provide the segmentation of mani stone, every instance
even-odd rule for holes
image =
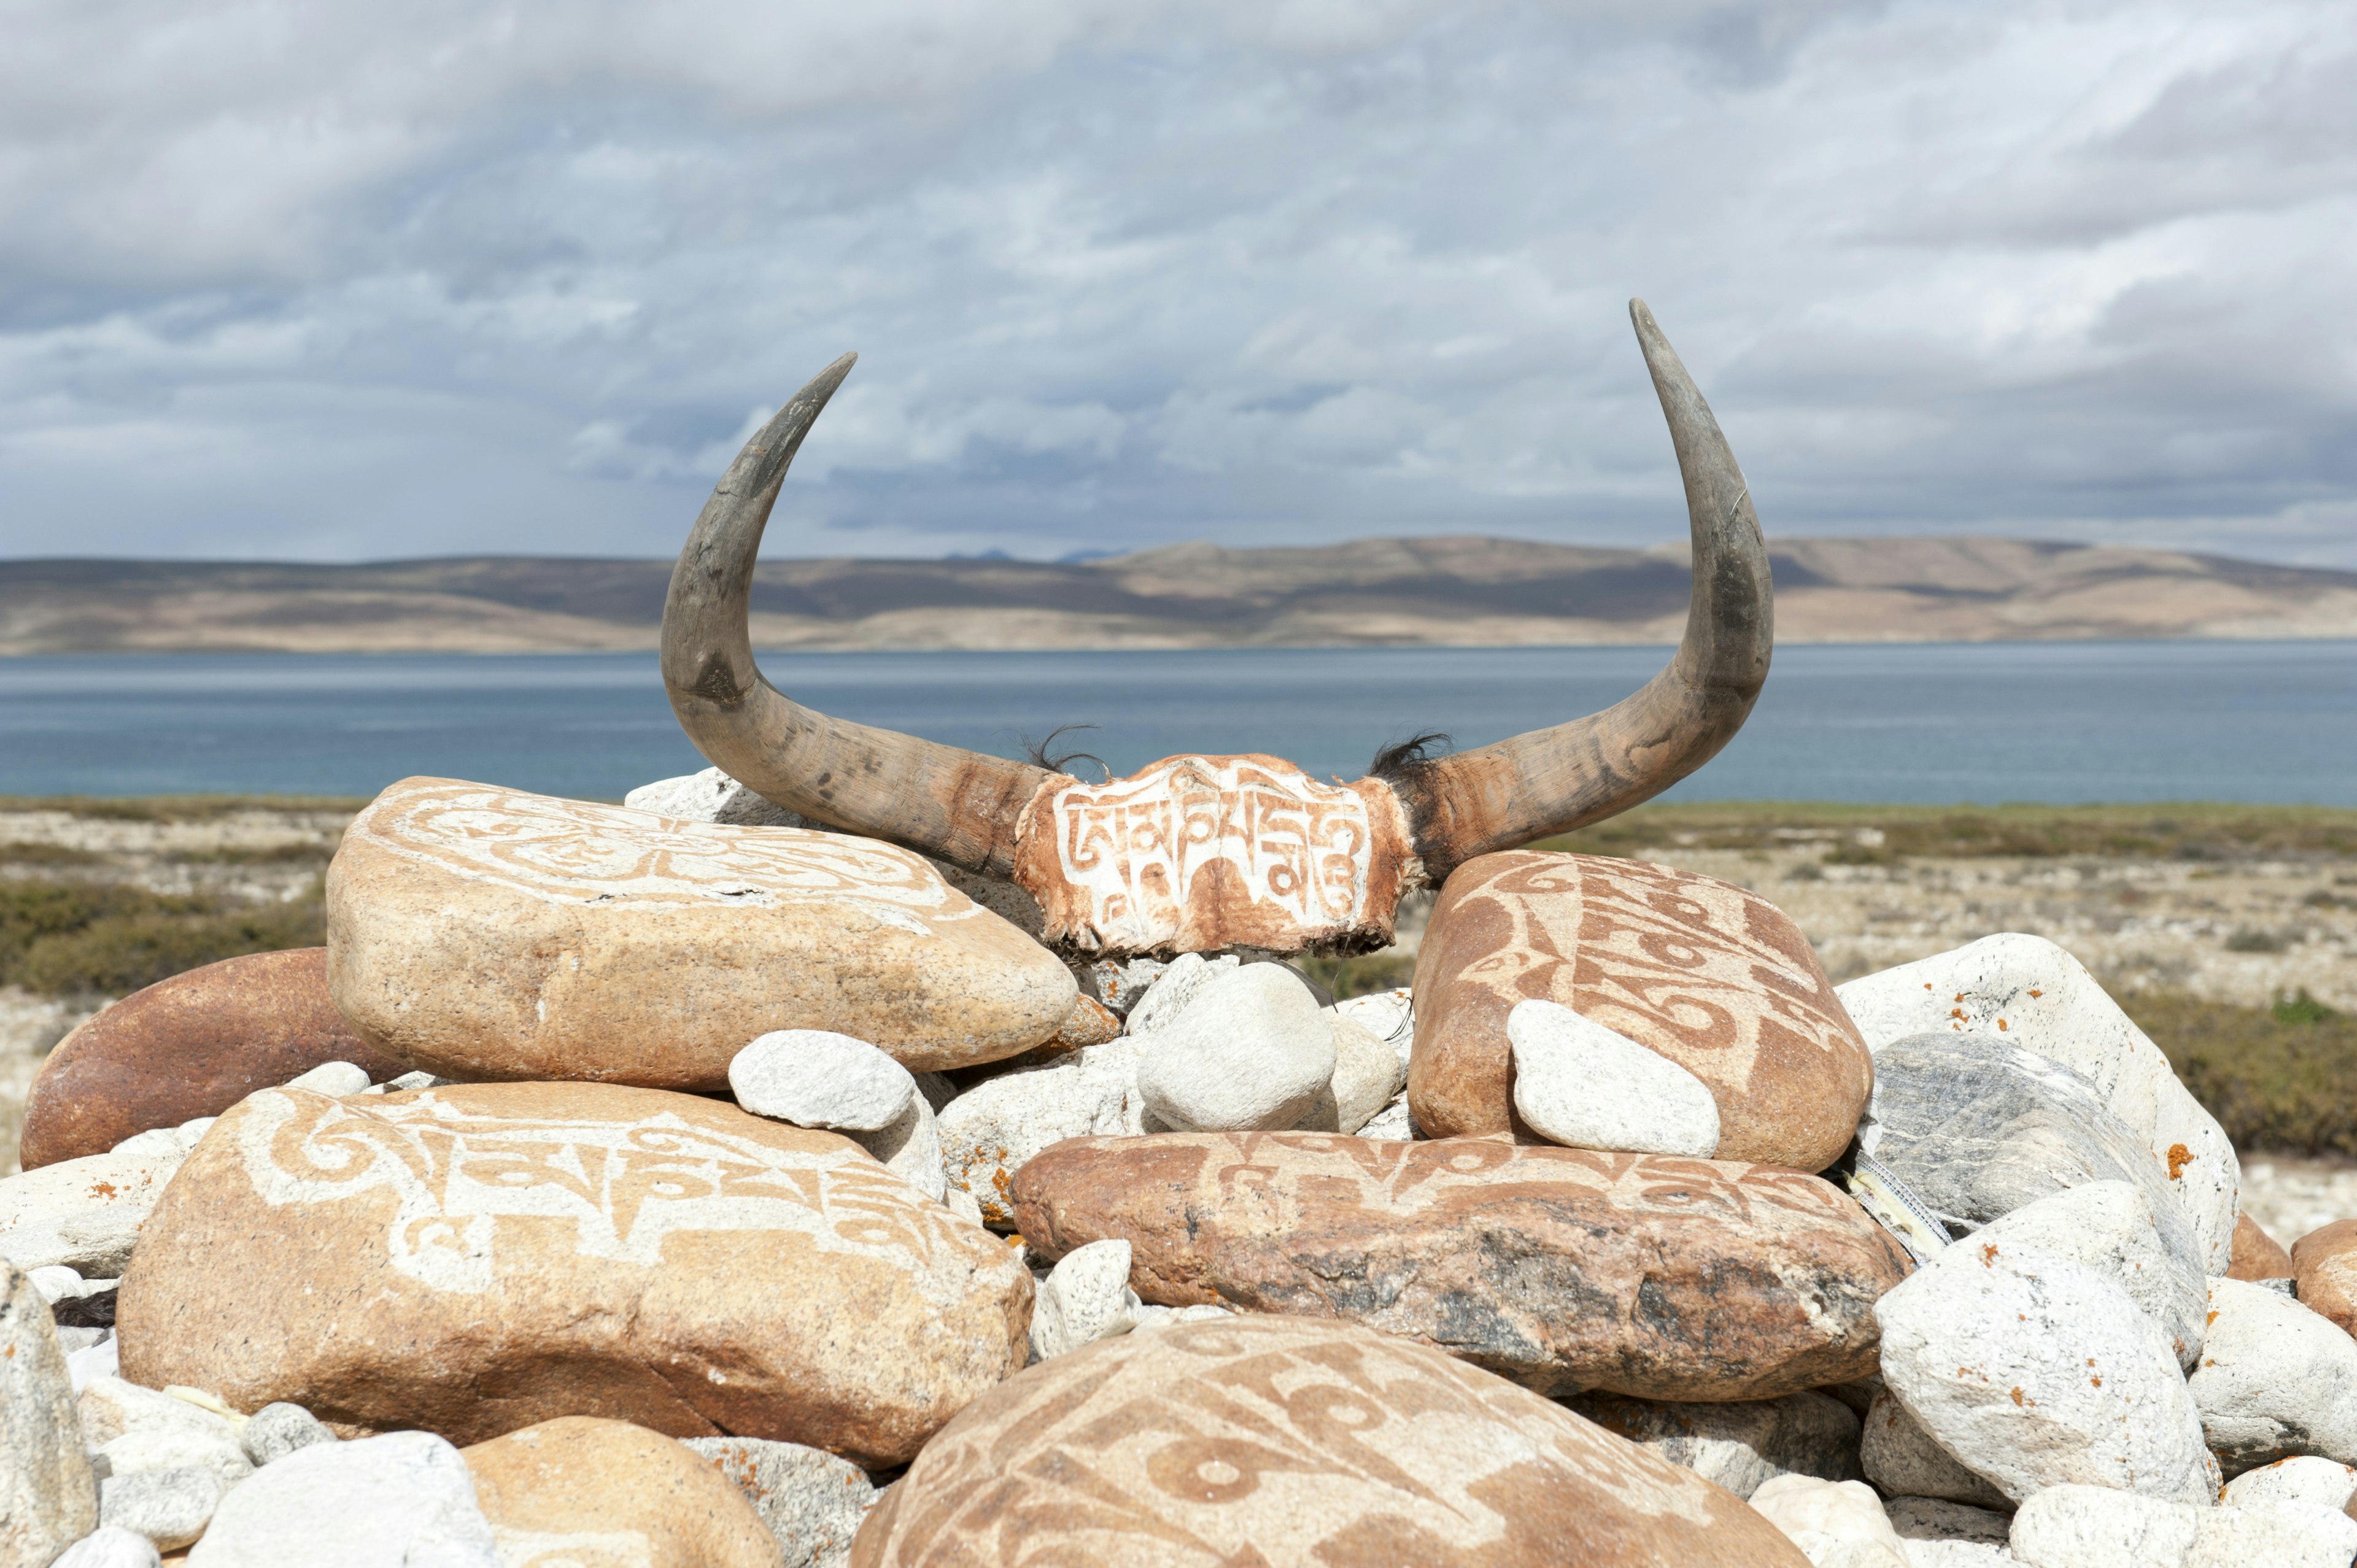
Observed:
[[[2133,1129],[2104,1109],[2091,1086],[2065,1066],[1994,1036],[1923,1034],[1887,1045],[1877,1054],[1874,1092],[1857,1135],[1859,1146],[1891,1169],[1932,1209],[1967,1230],[2058,1191],[2099,1181],[2126,1181],[2146,1194],[2169,1254],[2201,1261],[2208,1253],[2177,1201],[2177,1191]]]
[[[110,1150],[137,1133],[217,1114],[258,1089],[282,1084],[324,1061],[352,1061],[379,1081],[404,1069],[380,1053],[337,1013],[328,996],[324,947],[233,957],[180,973],[112,1004],[70,1032],[47,1058],[27,1095],[21,1155],[25,1171]]]
[[[2055,1061],[2089,1084],[2104,1108],[2131,1129],[2166,1176],[2202,1249],[2205,1273],[2221,1274],[2228,1269],[2238,1211],[2239,1162],[2222,1127],[2179,1082],[2165,1057],[2071,953],[2044,938],[2010,932],[1847,983],[1837,993],[1880,1060],[1889,1044],[1932,1031],[1997,1038]]]
[[[1529,1392],[1426,1347],[1348,1324],[1249,1316],[1103,1341],[1036,1367],[975,1401],[934,1440],[867,1518],[852,1557],[856,1568],[929,1568],[1021,1560],[1180,1568],[1546,1568],[1574,1561],[1588,1568],[1802,1568],[1808,1559],[1732,1495]]]
[[[2115,1280],[2096,1268],[2020,1250],[1981,1248],[1969,1238],[1946,1249],[1874,1305],[1882,1331],[1880,1363],[1884,1384],[1938,1444],[2018,1503],[2048,1487],[2083,1482],[2188,1502],[2208,1502],[2221,1483],[2173,1346]]]
[[[737,1437],[685,1439],[684,1445],[716,1469],[747,1498],[783,1552],[785,1568],[841,1568],[847,1563],[854,1538],[877,1493],[866,1472],[833,1455],[800,1444]]]
[[[1310,1112],[1321,1090],[1329,1090],[1337,1058],[1328,1017],[1291,971],[1276,963],[1255,963],[1214,976],[1193,993],[1176,1016],[1160,1023],[1143,1040],[1137,1083],[1146,1109],[1177,1131],[1275,1130],[1293,1128]]]
[[[2290,1250],[2297,1295],[2301,1304],[2331,1321],[2346,1332],[2357,1336],[2357,1219],[2343,1219],[2328,1224],[2297,1240]]]
[[[1431,1138],[1509,1132],[1514,1124],[1508,1015],[1523,1000],[1550,1000],[1659,1054],[1698,1078],[1716,1099],[1721,1129],[1717,1158],[1815,1172],[1832,1164],[1848,1145],[1873,1080],[1869,1055],[1805,938],[1787,916],[1754,894],[1730,884],[1645,863],[1530,850],[1481,854],[1455,870],[1438,896],[1419,950],[1414,989],[1415,1042],[1407,1092],[1417,1125]]]
[[[2255,1283],[2220,1279],[2210,1282],[2208,1339],[2188,1383],[2211,1449],[2229,1477],[2294,1455],[2315,1455],[2345,1464],[2357,1463],[2357,1340],[2307,1306]]]
[[[1033,1157],[1013,1178],[1017,1226],[1028,1247],[1051,1259],[1094,1240],[1125,1239],[1135,1250],[1131,1283],[1145,1300],[1167,1305],[1223,1304],[1260,1312],[1348,1318],[1433,1345],[1551,1395],[1601,1390],[1656,1400],[1760,1400],[1863,1376],[1875,1369],[1874,1300],[1907,1276],[1907,1255],[1855,1202],[1823,1180],[1789,1169],[1462,1139],[1409,1144],[1295,1133],[1069,1140]]]
[[[576,1415],[534,1424],[461,1451],[503,1563],[577,1564],[620,1568],[780,1568],[780,1546],[748,1499],[724,1476],[678,1443],[625,1422]]]
[[[1802,1474],[1830,1481],[1857,1478],[1860,1423],[1857,1415],[1830,1396],[1810,1391],[1770,1401],[1675,1404],[1607,1394],[1584,1394],[1564,1402],[1575,1412],[1745,1498],[1779,1475]]]
[[[0,1259],[0,1563],[46,1564],[99,1524],[97,1484],[85,1447],[68,1369],[48,1305],[27,1274]]]
[[[463,1457],[448,1442],[423,1431],[403,1431],[353,1442],[308,1446],[263,1469],[227,1494],[187,1559],[190,1568],[503,1568],[490,1525],[477,1501],[476,1487]]]
[[[1016,1055],[1055,1034],[1078,993],[1071,972],[1048,950],[947,885],[922,857],[877,841],[803,830],[687,823],[638,811],[443,779],[410,779],[388,788],[350,827],[327,875],[329,985],[338,1008],[387,1055],[407,1066],[461,1079],[588,1079],[694,1090],[726,1089],[729,1062],[749,1039],[776,1029],[827,1029],[870,1041],[911,1070],[936,1070]]]
[[[2238,1217],[2233,1237],[2230,1265],[2223,1277],[2252,1282],[2295,1277],[2291,1255],[2246,1213]]]
[[[153,1214],[119,1295],[124,1376],[149,1385],[204,1381],[240,1410],[290,1401],[344,1431],[417,1427],[469,1444],[565,1414],[610,1415],[674,1437],[733,1433],[810,1443],[878,1466],[903,1462],[961,1406],[1024,1362],[1031,1278],[1006,1245],[917,1193],[845,1137],[774,1123],[705,1098],[605,1084],[473,1084],[347,1101],[287,1090],[264,1090],[223,1115]]]
[[[1514,1069],[1513,1101],[1523,1121],[1541,1136],[1561,1145],[1600,1150],[1712,1157],[1721,1142],[1717,1106],[1707,1086],[1678,1064],[1553,1002],[1534,999],[1517,1004],[1507,1018]]]

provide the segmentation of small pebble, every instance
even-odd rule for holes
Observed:
[[[303,1447],[336,1440],[334,1434],[300,1405],[280,1401],[264,1406],[248,1420],[239,1436],[245,1456],[257,1467],[266,1466]]]
[[[1046,1359],[1099,1339],[1128,1332],[1134,1326],[1139,1300],[1128,1284],[1133,1258],[1130,1241],[1114,1238],[1090,1243],[1072,1251],[1051,1270],[1035,1299],[1030,1332],[1034,1359]]]
[[[1514,1106],[1530,1127],[1557,1144],[1604,1151],[1710,1157],[1717,1153],[1721,1134],[1718,1110],[1709,1089],[1690,1071],[1641,1044],[1551,1001],[1533,999],[1518,1003],[1508,1015],[1507,1033],[1512,1054]]]
[[[759,1036],[731,1059],[728,1081],[739,1105],[749,1112],[800,1126],[853,1132],[879,1132],[902,1120],[920,1098],[915,1079],[909,1070],[873,1045],[846,1035],[823,1030],[781,1030]]]
[[[116,1525],[102,1525],[98,1530],[75,1543],[52,1563],[49,1568],[160,1568],[160,1555],[155,1543],[145,1536]]]
[[[350,1062],[332,1061],[320,1064],[289,1080],[284,1087],[309,1090],[331,1096],[341,1097],[358,1094],[371,1087],[367,1070]]]
[[[100,1483],[100,1518],[103,1526],[113,1526],[145,1538],[161,1551],[174,1551],[196,1541],[210,1520],[226,1489],[213,1470],[201,1465],[112,1475]]]

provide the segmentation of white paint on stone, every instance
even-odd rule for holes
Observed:
[[[1910,1568],[1901,1543],[1873,1489],[1858,1480],[1836,1482],[1790,1473],[1764,1482],[1749,1498],[1749,1505],[1798,1545],[1815,1568]]]
[[[2167,1169],[2204,1252],[2205,1273],[2223,1274],[2230,1262],[2240,1177],[2238,1159],[2223,1131],[2177,1079],[2164,1056],[2073,956],[2045,938],[2008,932],[1837,986],[1836,993],[1872,1048],[1928,1030],[1993,1035],[2061,1062],[2093,1085],[2106,1107],[2146,1138],[2155,1157]]]
[[[2344,1510],[2352,1496],[2357,1496],[2357,1466],[2315,1455],[2301,1455],[2285,1459],[2240,1474],[2227,1484],[2221,1501],[2235,1505],[2298,1501],[2335,1510]]]
[[[2201,1420],[2169,1339],[2112,1278],[2093,1267],[2026,1251],[1985,1251],[1968,1240],[1940,1253],[1877,1303],[1884,1384],[1938,1444],[2017,1502],[2048,1487],[2083,1482],[2190,1503],[2213,1498],[2220,1479],[2203,1442]]]
[[[1964,1239],[1967,1247],[2026,1251],[2085,1264],[2111,1276],[2169,1338],[2181,1368],[2190,1369],[2201,1353],[2211,1300],[2201,1261],[2183,1226],[2163,1226],[2154,1208],[2167,1198],[2152,1197],[2129,1181],[2102,1181],[2064,1189],[2006,1213]],[[2357,1359],[2357,1341],[2351,1344],[2352,1359]]]
[[[753,1113],[802,1127],[854,1132],[877,1132],[903,1119],[920,1096],[915,1079],[909,1069],[870,1043],[832,1030],[795,1029],[769,1032],[755,1038],[733,1058],[728,1071],[729,1086],[740,1107]]]
[[[2357,1462],[2357,1339],[2310,1308],[2261,1285],[2222,1278],[2209,1282],[2210,1325],[2204,1352],[2188,1382],[2211,1448],[2229,1476],[2297,1455],[2315,1455],[2345,1464]]]
[[[0,1262],[0,1563],[44,1564],[98,1525],[96,1482],[76,1412],[64,1351],[59,1347],[49,1309],[28,1277]]]
[[[2170,1501],[2108,1487],[2072,1484],[2048,1488],[2029,1498],[2015,1516],[2009,1546],[2017,1561],[2032,1568],[2346,1568],[2357,1552],[2357,1521],[2336,1512],[2298,1501],[2217,1507]]]
[[[221,1500],[210,1527],[189,1553],[189,1568],[501,1568],[491,1527],[477,1501],[473,1478],[458,1451],[444,1439],[425,1433],[404,1432],[351,1442],[305,1447],[265,1467]]]
[[[1281,965],[1255,963],[1216,976],[1193,995],[1175,1018],[1157,1025],[1144,1043],[1137,1080],[1146,1109],[1174,1131],[1282,1130],[1298,1126],[1335,1076],[1336,1052],[1329,1019],[1297,977]]]
[[[1717,1105],[1707,1086],[1684,1068],[1643,1046],[1553,1001],[1534,998],[1518,1003],[1508,1015],[1506,1031],[1513,1057],[1513,1104],[1531,1128],[1558,1144],[1604,1151],[1711,1157],[1721,1138]]]
[[[1128,1240],[1110,1239],[1085,1244],[1063,1257],[1050,1272],[1036,1294],[1029,1336],[1033,1358],[1044,1360],[1096,1341],[1132,1331],[1140,1300],[1129,1285],[1134,1252]]]

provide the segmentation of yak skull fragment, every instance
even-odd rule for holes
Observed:
[[[743,447],[697,520],[671,580],[662,625],[662,669],[674,713],[703,755],[743,783],[802,817],[1015,880],[1040,904],[1046,940],[1076,953],[1107,956],[1233,948],[1359,950],[1388,942],[1399,895],[1439,881],[1467,859],[1596,822],[1658,793],[1712,757],[1742,725],[1767,675],[1773,638],[1769,562],[1747,486],[1711,412],[1641,300],[1631,311],[1683,474],[1692,533],[1693,590],[1684,637],[1666,667],[1641,689],[1606,711],[1461,753],[1401,761],[1351,785],[1318,783],[1285,760],[1261,755],[1173,757],[1105,784],[831,717],[800,705],[767,682],[752,657],[747,618],[754,565],[763,531],[792,456],[856,357],[846,354],[807,384]]]

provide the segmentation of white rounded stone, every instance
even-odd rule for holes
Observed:
[[[2357,1496],[2357,1466],[2319,1456],[2301,1455],[2242,1473],[2226,1485],[2221,1501],[2236,1505],[2298,1501],[2335,1510],[2344,1510],[2353,1496]]]
[[[898,1123],[920,1099],[913,1074],[873,1044],[825,1029],[776,1030],[756,1037],[733,1058],[728,1071],[729,1085],[739,1105],[749,1112],[799,1126],[850,1132],[877,1132]]]
[[[1333,1079],[1337,1056],[1329,1020],[1299,977],[1279,964],[1254,963],[1218,974],[1194,993],[1176,1017],[1155,1026],[1144,1045],[1136,1081],[1147,1111],[1176,1131],[1282,1130],[1298,1126]]]
[[[1859,1459],[1866,1478],[1887,1495],[1941,1500],[1988,1509],[2009,1509],[2012,1502],[1993,1483],[1961,1464],[1923,1430],[1900,1400],[1886,1388],[1877,1393],[1862,1423]]]
[[[2313,1310],[2261,1285],[2223,1278],[2208,1282],[2211,1319],[2202,1356],[2188,1382],[2211,1448],[2230,1476],[2302,1453],[2344,1463],[2357,1463],[2357,1339]]]
[[[1048,1145],[1068,1138],[1140,1133],[1144,1104],[1136,1084],[1141,1042],[1122,1038],[1067,1054],[1041,1066],[1013,1070],[987,1079],[950,1102],[939,1114],[938,1129],[951,1186],[964,1191],[975,1201],[985,1223],[1011,1228],[1014,1217],[1007,1191],[1014,1172]]]
[[[1797,1474],[1787,1474],[1765,1481],[1749,1497],[1749,1505],[1796,1543],[1817,1568],[1910,1568],[1903,1547],[1874,1491],[1861,1481],[1831,1481]]]
[[[2046,938],[2007,932],[1847,983],[1835,992],[1872,1049],[1927,1031],[1988,1035],[2047,1057],[2070,1069],[2092,1084],[2106,1108],[2143,1136],[2155,1158],[2164,1166],[2204,1253],[2205,1273],[2223,1275],[2229,1266],[2238,1208],[2239,1162],[2222,1129],[2179,1082],[2166,1058],[2072,955]]]
[[[306,1090],[338,1097],[358,1094],[371,1088],[371,1080],[366,1070],[352,1063],[342,1061],[330,1061],[319,1064],[289,1080],[283,1087]]]
[[[1392,1047],[1358,1024],[1329,1008],[1326,1013],[1335,1048],[1336,1063],[1329,1089],[1320,1093],[1298,1125],[1301,1129],[1356,1135],[1405,1089],[1406,1069]]]
[[[902,1178],[936,1201],[944,1201],[948,1190],[945,1161],[935,1114],[923,1094],[912,1094],[907,1110],[890,1125],[876,1131],[845,1133]]]
[[[1125,1028],[1128,1035],[1140,1036],[1155,1031],[1175,1019],[1204,987],[1219,976],[1238,971],[1243,961],[1234,955],[1222,955],[1207,960],[1202,954],[1182,953],[1158,971],[1151,983],[1126,1014]]]
[[[2021,1250],[1986,1251],[1967,1240],[1941,1252],[1876,1303],[1884,1383],[1938,1444],[2018,1502],[2048,1487],[2083,1482],[2187,1502],[2208,1502],[2220,1482],[2204,1442],[2200,1416],[2169,1339],[2112,1278],[2093,1267]]]
[[[81,1539],[59,1557],[49,1568],[160,1568],[161,1558],[156,1544],[145,1536],[119,1526],[105,1525]]]
[[[1689,1070],[1631,1039],[1549,1000],[1529,999],[1517,1004],[1508,1015],[1507,1030],[1514,1067],[1513,1101],[1517,1111],[1533,1130],[1558,1144],[1605,1151],[1711,1157],[1719,1147],[1720,1125],[1717,1105],[1708,1088]]]
[[[1134,1254],[1128,1240],[1110,1239],[1081,1246],[1058,1262],[1038,1290],[1030,1328],[1031,1345],[1035,1359],[1046,1359],[1098,1340],[1131,1331],[1140,1300],[1128,1284]]]
[[[1410,1059],[1414,1032],[1413,992],[1405,986],[1350,998],[1336,1003],[1331,1011],[1337,1015],[1361,1025],[1393,1047],[1405,1069]]]
[[[195,1466],[112,1474],[100,1484],[100,1516],[102,1523],[143,1535],[161,1551],[176,1551],[189,1544],[204,1532],[226,1490],[219,1476],[209,1466]]]
[[[473,1477],[459,1452],[446,1440],[422,1432],[404,1432],[350,1442],[304,1447],[261,1470],[222,1499],[209,1528],[188,1554],[190,1568],[501,1568],[491,1528],[477,1501]]]
[[[2014,1559],[2030,1568],[2347,1568],[2357,1551],[2357,1520],[2311,1504],[2293,1501],[2210,1507],[2201,1503],[2175,1502],[2104,1487],[2073,1484],[2046,1488],[2026,1500],[2016,1515],[2009,1541]]]
[[[2211,1304],[2209,1284],[2196,1244],[2185,1226],[2162,1224],[2154,1206],[2168,1203],[2128,1181],[2098,1181],[2055,1192],[1999,1217],[1964,1239],[1967,1248],[2025,1251],[2086,1264],[2112,1277],[2169,1338],[2181,1368],[2190,1369],[2201,1353]],[[2357,1342],[2351,1342],[2352,1359],[2357,1359]]]

